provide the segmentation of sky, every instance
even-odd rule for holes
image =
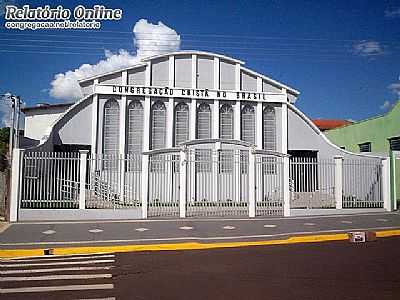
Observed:
[[[40,102],[56,103],[73,101],[79,96],[71,90],[76,79],[106,67],[134,64],[137,60],[137,45],[144,51],[158,46],[156,39],[165,40],[161,44],[162,50],[184,49],[211,51],[243,60],[247,67],[268,76],[300,91],[296,105],[311,118],[326,118],[359,120],[387,112],[400,96],[400,1],[347,0],[325,1],[286,1],[282,0],[260,1],[103,1],[24,1],[0,0],[0,9],[7,1],[19,7],[28,4],[32,7],[48,5],[54,8],[59,5],[72,10],[80,4],[89,8],[96,4],[122,9],[122,19],[117,21],[102,21],[100,30],[75,31],[71,30],[11,30],[4,27],[4,15],[0,15],[0,95],[9,92],[19,96],[28,107]],[[142,19],[147,20],[141,30],[148,30],[155,34],[151,35],[153,45],[141,43],[137,31],[135,44],[134,26]]]

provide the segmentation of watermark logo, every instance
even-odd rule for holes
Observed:
[[[48,5],[33,8],[28,5],[25,5],[20,8],[14,5],[7,5],[5,8],[5,27],[9,29],[29,30],[46,29],[101,29],[101,21],[114,21],[121,20],[122,16],[122,10],[118,9],[108,8],[102,5],[95,5],[90,8],[80,5],[77,6],[72,10],[59,5],[53,8]]]

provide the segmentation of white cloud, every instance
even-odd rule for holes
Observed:
[[[179,50],[180,46],[180,36],[172,29],[160,22],[157,25],[149,23],[145,19],[141,19],[134,25],[133,32],[135,36],[134,42],[137,48],[137,55],[132,55],[127,50],[121,49],[117,54],[107,50],[105,52],[106,59],[99,61],[96,65],[85,64],[76,69],[55,75],[54,79],[51,83],[50,96],[67,101],[75,101],[82,97],[81,90],[78,83],[78,80],[130,66],[135,64],[143,57],[165,53]]]
[[[375,41],[365,41],[365,40],[357,43],[353,45],[353,50],[355,54],[365,57],[368,57],[382,55],[384,54],[384,50],[382,45],[379,42]]]
[[[389,9],[385,10],[385,17],[389,18],[393,18],[400,17],[400,8],[396,8],[391,10]]]

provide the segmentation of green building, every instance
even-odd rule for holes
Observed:
[[[330,130],[324,132],[329,139],[334,143],[344,149],[353,152],[358,152],[376,154],[388,156],[393,151],[395,155],[398,158],[396,166],[392,172],[391,171],[392,181],[396,183],[392,191],[392,192],[398,203],[400,199],[400,117],[400,102],[399,100],[388,113],[356,122],[350,125]],[[394,157],[391,162],[396,162]]]

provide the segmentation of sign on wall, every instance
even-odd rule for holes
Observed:
[[[103,85],[99,84],[94,86],[94,92],[98,94],[142,96],[162,97],[191,98],[200,99],[235,100],[255,101],[278,102],[287,102],[287,96],[283,93],[268,93],[258,92],[236,91],[215,90],[205,89],[177,88],[146,86],[120,85]]]

